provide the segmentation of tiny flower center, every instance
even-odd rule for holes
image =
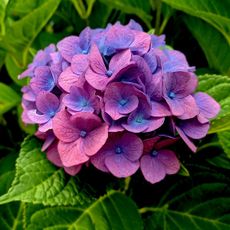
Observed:
[[[156,157],[158,154],[159,153],[155,150],[154,149],[151,153],[152,158],[153,157]]]
[[[143,121],[143,117],[141,116],[139,116],[134,120],[138,123],[142,123]]]
[[[174,92],[169,92],[168,96],[169,96],[170,99],[174,99],[176,95],[175,94]]]
[[[81,101],[81,105],[82,107],[86,107],[88,104],[88,102],[84,97]]]
[[[80,135],[83,139],[87,134],[87,132],[83,130],[80,131]]]
[[[117,147],[115,151],[117,155],[118,154],[121,154],[123,152],[121,147]]]
[[[123,106],[127,104],[128,100],[126,99],[121,99],[119,102],[120,105]]]
[[[82,50],[82,54],[87,54],[89,52],[86,50]]]
[[[108,70],[107,69],[106,74],[107,77],[111,77],[113,73],[113,71],[112,70]]]

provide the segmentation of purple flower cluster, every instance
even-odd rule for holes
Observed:
[[[87,27],[77,36],[69,36],[60,41],[57,46],[51,45],[37,53],[32,63],[19,77],[30,77],[30,84],[22,88],[23,94],[22,104],[23,108],[22,120],[27,124],[38,124],[38,130],[36,136],[45,141],[42,150],[47,152],[48,159],[56,165],[63,168],[69,174],[74,175],[79,172],[83,164],[92,164],[101,171],[110,173],[117,177],[127,177],[133,174],[140,168],[146,180],[152,183],[156,183],[164,178],[166,174],[173,174],[179,171],[180,164],[175,153],[167,148],[180,136],[193,152],[197,150],[192,140],[203,138],[207,133],[210,125],[209,120],[217,115],[220,109],[219,105],[213,98],[202,92],[195,93],[197,85],[197,78],[194,72],[195,68],[189,66],[184,55],[178,51],[169,49],[165,44],[164,35],[160,36],[151,35],[144,32],[139,24],[131,20],[125,27],[119,23],[113,25],[109,24],[105,29],[92,29]]]

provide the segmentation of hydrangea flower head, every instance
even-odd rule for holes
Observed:
[[[194,67],[189,66],[185,56],[179,51],[169,49],[165,44],[165,35],[159,36],[145,33],[139,24],[132,20],[127,25],[123,25],[118,22],[113,25],[109,24],[105,29],[101,28],[93,29],[87,27],[78,35],[74,35],[63,38],[56,46],[52,44],[43,50],[38,51],[32,62],[19,78],[29,77],[29,84],[22,88],[23,97],[22,102],[23,111],[22,120],[27,124],[37,124],[38,130],[35,135],[43,141],[42,151],[46,151],[48,159],[57,166],[62,168],[71,175],[77,174],[85,164],[92,164],[98,169],[119,178],[131,176],[140,168],[145,179],[151,183],[156,183],[160,181],[168,174],[174,174],[179,170],[180,164],[176,154],[170,148],[170,144],[173,140],[181,138],[193,152],[197,151],[193,140],[200,139],[206,135],[210,126],[210,120],[218,114],[220,107],[218,103],[207,94],[195,91],[198,82]],[[166,136],[175,135],[171,139],[161,140],[162,133]]]

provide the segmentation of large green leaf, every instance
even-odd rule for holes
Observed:
[[[138,230],[144,229],[142,227],[142,222],[136,206],[134,202],[130,199],[121,193],[117,192],[112,192],[107,195],[100,198],[87,208],[85,209],[81,209],[74,207],[59,207],[47,208],[40,211],[35,212],[30,219],[30,223],[27,229],[30,230],[53,229],[61,229],[65,230],[78,229],[85,229],[89,230],[93,229],[98,230],[111,230],[109,229],[118,230],[129,230],[133,229]]]
[[[203,21],[202,20],[191,16],[186,16],[186,14],[183,18],[187,26],[193,35],[197,40],[201,48],[204,52],[210,67],[215,69],[222,73],[223,74],[230,76],[230,46],[229,44],[223,35],[218,31],[207,23]]]
[[[5,22],[6,10],[9,0],[1,0],[0,3],[0,36],[5,34]]]
[[[230,131],[224,131],[226,132],[222,132],[218,133],[218,137],[221,145],[223,147],[224,151],[229,158],[230,158]]]
[[[230,10],[229,12],[230,6],[230,1],[226,0],[193,0],[163,0],[164,2],[168,4],[172,7],[178,10],[180,10],[190,15],[200,18],[208,23],[217,29],[225,38],[228,42],[229,45],[230,43]]]
[[[151,23],[152,18],[151,11],[151,6],[149,1],[135,0],[99,0],[110,7],[112,7],[122,11],[128,14],[133,14],[138,16],[146,25],[150,30],[152,28]]]
[[[49,0],[37,8],[32,11],[20,20],[13,22],[11,26],[7,28],[6,35],[3,39],[3,45],[10,53],[17,62],[19,66],[24,67],[27,63],[27,56],[29,48],[34,40],[38,34],[47,23],[56,10],[61,0]]]
[[[214,133],[223,131],[228,130],[230,129],[230,96],[229,91],[230,93],[230,78],[226,76],[216,75],[207,75],[209,74],[205,75],[199,76],[199,85],[197,89],[197,91],[202,91],[207,93],[211,96],[215,98],[220,104],[221,106],[221,110],[218,116],[212,121],[212,125],[210,131],[209,129],[209,133]]]
[[[6,112],[11,109],[11,108],[15,106],[20,102],[20,98],[19,96],[13,89],[6,85],[2,83],[0,83],[0,115]]]
[[[16,162],[16,174],[12,185],[7,194],[0,197],[0,204],[7,203],[13,201],[19,201],[35,203],[41,203],[45,205],[84,205],[89,202],[90,202],[92,198],[88,196],[87,192],[84,186],[77,179],[76,181],[73,177],[69,178],[62,169],[57,170],[55,166],[50,163],[46,158],[45,154],[41,152],[41,145],[36,138],[32,138],[28,137],[30,138],[26,138],[22,145],[19,157]]]
[[[175,230],[179,229],[194,230],[194,229],[201,230],[205,229],[220,230],[230,229],[230,214],[230,198],[229,178],[222,175],[216,171],[204,169],[202,172],[195,168],[196,172],[191,178],[184,178],[176,183],[162,195],[162,199],[158,207],[141,208],[141,213],[154,213],[146,219],[145,226],[146,230],[166,229]]]

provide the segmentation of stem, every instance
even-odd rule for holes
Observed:
[[[139,211],[140,214],[143,214],[147,212],[151,212],[162,211],[162,208],[158,208],[154,207],[156,208],[152,207],[142,207],[144,208],[140,208]]]
[[[162,1],[160,0],[155,0],[156,2],[156,14],[155,29],[155,34],[157,35],[161,34],[159,33],[160,31],[160,25],[161,11]]]
[[[159,34],[162,34],[168,22],[170,17],[165,17],[161,25],[159,30]]]
[[[126,179],[125,177],[125,185],[123,191],[124,194],[128,191],[131,180],[131,177],[127,177]]]

